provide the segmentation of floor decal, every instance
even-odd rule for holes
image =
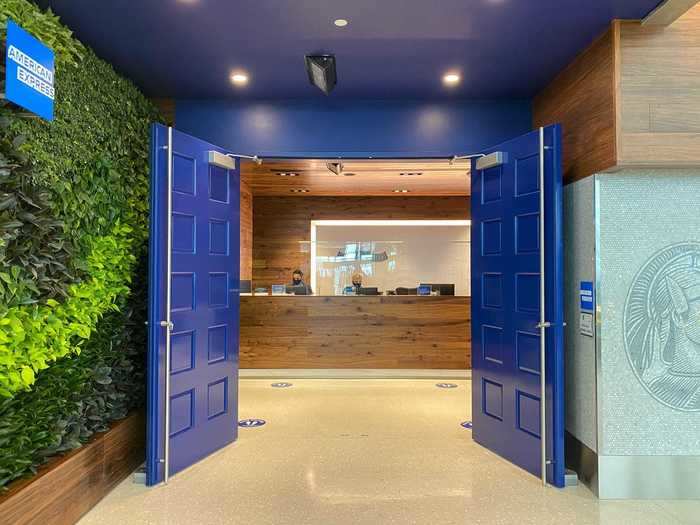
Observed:
[[[262,419],[245,419],[239,421],[238,425],[241,427],[249,428],[258,427],[262,426],[266,424],[266,421]]]
[[[293,386],[293,384],[292,383],[284,382],[276,382],[278,383],[273,383],[272,382],[271,387],[276,388],[287,388]]]
[[[471,429],[473,428],[473,424],[472,421],[465,421],[461,423],[461,426],[466,429]]]
[[[459,387],[457,386],[459,385],[452,383],[437,383],[435,386],[439,388],[450,389]]]

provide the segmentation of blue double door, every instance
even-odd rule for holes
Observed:
[[[561,130],[553,125],[519,137],[484,152],[487,156],[472,162],[472,232],[471,255],[472,289],[472,391],[473,437],[479,443],[557,487],[564,484],[564,432]],[[147,470],[147,484],[155,485],[236,439],[239,317],[239,263],[240,175],[237,163],[211,162],[211,152],[226,153],[218,147],[163,126],[154,125],[152,131]]]
[[[237,436],[237,403],[239,347],[240,176],[236,160],[218,155],[218,164],[210,162],[211,152],[226,153],[222,149],[168,127],[156,125],[152,126],[151,166],[151,209],[149,319],[147,457],[147,484],[153,486],[235,440]]]
[[[564,486],[564,387],[561,133],[560,126],[550,126],[532,132],[485,151],[486,157],[473,160],[471,209],[472,215],[471,269],[472,277],[472,402],[473,439],[517,465],[556,486]]]

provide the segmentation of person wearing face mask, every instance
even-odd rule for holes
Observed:
[[[363,276],[361,272],[356,272],[352,274],[351,280],[352,284],[351,286],[346,286],[342,292],[346,295],[360,295],[362,284]]]
[[[359,295],[362,287],[362,283],[363,277],[362,273],[357,272],[352,275],[352,284],[353,290],[355,294]]]
[[[299,269],[295,269],[292,275],[292,281],[287,287],[293,290],[294,295],[312,295],[312,291],[311,287],[307,285],[303,280],[303,272]]]

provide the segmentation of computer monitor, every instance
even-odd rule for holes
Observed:
[[[420,287],[421,286],[427,286],[431,287],[431,290],[435,292],[435,291],[439,293],[439,295],[443,295],[454,296],[455,294],[455,284],[439,284],[421,283]]]
[[[359,290],[359,295],[379,295],[379,292],[377,287],[361,287]]]
[[[285,289],[285,290],[287,294],[302,295],[308,295],[308,288],[304,285],[287,285]]]
[[[431,287],[428,285],[419,285],[417,288],[417,295],[422,296],[427,296],[431,295]]]

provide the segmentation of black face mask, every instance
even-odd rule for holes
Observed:
[[[302,280],[301,278],[294,277],[293,280],[294,285],[298,285],[301,284]]]

